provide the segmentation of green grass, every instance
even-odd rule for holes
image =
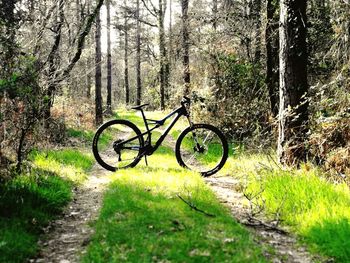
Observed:
[[[257,201],[265,204],[266,210],[266,214],[270,216],[278,211],[284,225],[290,227],[291,230],[299,235],[300,239],[309,246],[311,250],[333,258],[338,262],[350,262],[350,189],[344,184],[334,185],[326,180],[324,175],[318,170],[309,165],[304,165],[300,170],[283,171],[278,168],[272,163],[262,156],[253,155],[253,156],[244,155],[238,158],[232,160],[233,165],[229,168],[235,175],[243,180],[247,186],[246,193],[252,196],[264,190]]]
[[[86,172],[90,170],[94,162],[90,154],[85,154],[73,149],[62,149],[64,150],[35,151],[31,153],[30,158],[36,168],[32,169],[29,174],[22,174],[17,176],[12,180],[0,186],[0,262],[24,262],[27,258],[35,256],[38,250],[37,241],[42,229],[49,221],[53,219],[61,212],[63,208],[71,199],[72,188],[76,184],[82,183],[87,177]]]
[[[92,143],[95,133],[95,131],[87,130],[79,130],[71,128],[68,128],[67,131],[67,135],[72,138],[77,138],[83,141],[83,142],[87,142],[88,145],[92,145]],[[107,146],[113,138],[112,138],[110,134],[106,133],[103,133],[99,140],[99,145],[103,147]]]
[[[74,149],[63,149],[61,150],[57,150],[39,151],[41,152],[36,151],[32,152],[30,158],[37,167],[59,174],[59,175],[77,183],[83,182],[86,178],[86,172],[90,170],[94,163],[94,159],[91,154],[85,154],[78,150]]]
[[[96,232],[82,261],[87,262],[211,262],[265,262],[260,248],[254,243],[248,232],[232,219],[231,215],[219,202],[213,193],[198,174],[190,172],[179,167],[171,149],[167,147],[161,147],[156,153],[149,158],[149,168],[141,163],[135,168],[126,170],[121,170],[112,175],[112,182],[104,198],[103,206],[98,220],[94,225]],[[216,216],[210,217],[190,209],[190,207],[178,198],[178,195],[195,205],[199,209]]]
[[[45,226],[49,221],[53,219],[70,200],[72,183],[55,175],[39,169],[35,169],[29,174],[17,176],[14,180],[0,186],[0,262],[24,262],[27,258],[35,255],[38,249],[37,244],[38,237],[41,232],[41,228]]]
[[[67,135],[70,137],[75,138],[79,138],[86,141],[92,142],[94,135],[94,131],[86,130],[79,130],[71,128],[68,128],[67,131]]]

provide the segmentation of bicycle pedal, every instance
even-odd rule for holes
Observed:
[[[148,165],[147,156],[145,154],[144,158],[145,156],[145,162],[148,167]]]

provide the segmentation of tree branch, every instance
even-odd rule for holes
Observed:
[[[104,2],[104,0],[99,0],[99,1],[95,9],[92,14],[88,15],[85,25],[82,31],[79,36],[77,44],[77,49],[75,54],[73,58],[70,62],[66,69],[63,72],[58,78],[57,82],[61,82],[62,81],[68,76],[75,65],[79,60],[81,56],[84,46],[86,38],[90,31],[93,23]]]
[[[158,17],[158,15],[159,11],[155,8],[151,0],[150,2],[152,6],[153,10],[153,11],[149,8],[145,1],[146,0],[141,0],[145,7],[152,16],[157,17]]]
[[[198,208],[193,204],[187,201],[178,194],[177,193],[177,197],[190,207],[192,209],[205,215],[209,217],[215,217],[215,215],[213,214],[208,213]]]

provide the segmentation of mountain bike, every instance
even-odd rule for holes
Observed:
[[[176,141],[175,148],[175,155],[178,163],[181,166],[200,173],[203,176],[209,176],[219,171],[224,165],[228,157],[228,144],[226,139],[222,132],[217,128],[209,124],[194,124],[191,119],[190,114],[190,107],[191,101],[188,97],[184,97],[181,101],[181,106],[162,119],[160,120],[147,119],[144,112],[143,108],[150,104],[145,104],[131,108],[140,111],[147,131],[141,132],[139,128],[133,123],[127,120],[119,119],[108,121],[98,128],[94,137],[92,149],[95,158],[100,165],[106,169],[112,171],[136,166],[144,156],[147,165],[147,156],[151,155],[157,150],[176,123],[182,117],[186,117],[190,126],[183,130]],[[165,124],[166,121],[173,116],[173,119],[153,145],[152,143],[152,132]]]

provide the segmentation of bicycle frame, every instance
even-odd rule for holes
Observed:
[[[147,135],[147,139],[145,141],[145,145],[141,148],[142,150],[140,158],[145,155],[151,155],[157,150],[164,140],[165,138],[176,123],[182,116],[186,116],[188,119],[191,126],[192,124],[189,115],[188,111],[184,105],[183,105],[172,112],[165,117],[161,120],[157,120],[147,119],[142,109],[140,109],[146,128],[146,132],[141,133],[141,135],[136,136],[124,141],[119,143],[118,145],[127,143],[132,141],[140,137]],[[177,114],[172,121],[164,131],[160,137],[153,146],[151,141],[152,131],[164,125],[165,122],[174,115]],[[154,128],[149,129],[149,124],[155,124]],[[125,149],[135,149],[135,147],[122,147]]]

